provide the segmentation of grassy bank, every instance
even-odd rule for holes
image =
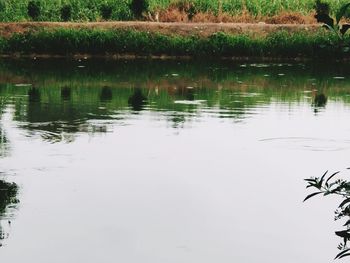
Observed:
[[[264,36],[257,36],[246,34],[229,34],[218,32],[207,37],[195,36],[166,35],[154,32],[141,31],[121,29],[117,30],[60,28],[10,35],[10,38],[0,37],[0,51],[2,55],[10,54],[28,55],[32,54],[61,55],[69,55],[84,54],[110,56],[115,55],[158,56],[166,55],[171,56],[210,57],[216,58],[229,57],[263,57],[286,58],[335,58],[347,56],[341,48],[336,48],[338,39],[333,35],[322,30],[311,33],[306,31],[289,32],[282,30],[270,33]]]
[[[222,5],[219,6],[218,1],[206,0],[187,0],[187,3],[191,1],[197,13],[209,13],[217,15],[220,9],[223,13],[235,16],[239,15],[264,16],[273,16],[283,12],[296,12],[302,14],[309,14],[314,12],[314,0],[276,0],[272,1],[264,0],[222,0]],[[101,5],[108,5],[111,9],[110,20],[130,20],[134,19],[133,15],[130,9],[130,0],[52,0],[48,1],[40,0],[36,0],[39,4],[40,14],[37,18],[38,21],[62,21],[61,8],[68,5],[72,11],[68,21],[100,21],[104,19],[101,13]],[[28,21],[32,20],[28,14],[28,4],[29,0],[20,0],[16,1],[10,0],[0,0],[0,21],[6,22],[15,21]],[[149,0],[149,12],[160,12],[166,10],[173,10],[180,6],[183,6],[184,0]],[[332,10],[337,10],[347,0],[341,0],[333,1],[329,0]]]

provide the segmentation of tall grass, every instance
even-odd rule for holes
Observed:
[[[272,33],[264,37],[254,37],[246,34],[238,35],[231,35],[220,32],[207,37],[171,35],[130,30],[73,29],[60,28],[53,30],[43,30],[36,32],[29,32],[22,34],[15,34],[8,38],[0,38],[0,53],[5,54],[19,53],[26,54],[39,54],[66,55],[79,53],[96,55],[129,54],[145,56],[160,55],[206,57],[280,57],[285,58],[308,57],[312,58],[317,57],[340,57],[344,56],[343,50],[335,48],[338,43],[338,39],[327,32],[321,31],[314,33],[310,33],[302,31],[291,33],[283,30]]]
[[[70,5],[72,8],[72,21],[101,21],[101,16],[100,7],[104,4],[111,6],[113,10],[111,20],[132,20],[133,16],[130,10],[130,0],[52,0],[48,1],[44,0],[39,0],[41,8],[41,14],[39,18],[40,21],[61,21],[60,10],[64,5]],[[261,15],[266,16],[271,16],[279,13],[282,11],[288,11],[299,12],[303,14],[308,14],[314,10],[314,0],[226,0],[222,0],[222,11],[234,15],[238,15],[247,11],[252,15],[257,16]],[[28,0],[0,0],[0,21],[29,21],[31,17],[28,17],[27,10]],[[198,12],[211,12],[217,15],[219,6],[218,0],[149,0],[150,11],[168,8],[172,3],[182,1],[189,1],[193,2]],[[330,4],[332,9],[336,10],[348,0],[327,0]]]

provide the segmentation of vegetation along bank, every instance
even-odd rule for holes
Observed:
[[[18,0],[0,0],[0,22],[50,21],[53,22],[65,21],[86,22],[140,20],[166,22],[249,22],[284,23],[314,23],[315,4],[315,0],[219,0],[215,1],[211,0],[105,0]],[[324,0],[324,2],[329,4],[332,13],[348,1],[346,0]]]
[[[147,56],[197,57],[230,58],[254,57],[295,58],[342,58],[348,56],[347,50],[342,47],[342,43],[349,40],[347,35],[340,41],[338,36],[318,26],[307,27],[297,26],[265,26],[239,25],[225,26],[205,24],[190,27],[177,24],[166,25],[162,26],[156,22],[153,29],[149,24],[138,27],[134,25],[116,26],[110,24],[106,26],[85,24],[75,25],[70,27],[59,25],[51,26],[36,26],[24,24],[20,28],[17,24],[11,25],[15,28],[10,29],[8,24],[0,25],[0,53],[4,56],[15,55],[19,56],[28,55],[51,55],[70,56],[80,54],[100,56]]]
[[[311,5],[314,9],[313,19],[321,24],[289,24],[243,23],[239,24],[231,23],[168,23],[143,21],[103,22],[38,22],[42,17],[50,21],[50,16],[43,16],[45,10],[51,10],[51,3],[44,8],[41,1],[19,1],[23,6],[31,20],[37,21],[25,22],[0,23],[0,55],[5,56],[24,56],[55,55],[62,56],[83,55],[106,56],[135,56],[150,57],[157,56],[186,57],[243,58],[278,58],[299,59],[309,58],[330,59],[345,59],[349,57],[350,44],[347,32],[350,26],[347,21],[350,4],[341,5],[338,9],[333,10],[330,4],[317,1]],[[153,2],[158,4],[157,0],[129,0],[125,2],[134,19],[145,20]],[[112,2],[105,1],[98,6],[104,21],[111,17],[113,13]],[[0,6],[0,13],[5,14],[13,1],[2,0]],[[181,1],[189,8],[195,3],[197,9],[205,0]],[[85,10],[85,4],[90,3],[92,8],[97,2],[86,1],[82,3],[78,0],[74,4],[79,4],[77,11]],[[218,17],[224,9],[224,3],[233,3],[234,1],[221,0]],[[67,12],[65,21],[71,19],[72,11],[70,7]],[[245,4],[242,10],[246,9],[251,0],[239,1]],[[113,1],[115,8],[123,2]],[[74,3],[67,1],[63,7]],[[61,6],[63,2],[59,1],[56,6]],[[216,10],[213,6],[206,10]],[[60,8],[61,16],[65,13]],[[304,0],[299,4],[309,2]],[[199,14],[195,12],[193,16]]]

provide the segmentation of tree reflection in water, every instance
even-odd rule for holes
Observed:
[[[64,87],[62,87],[61,90],[61,98],[64,100],[69,100],[71,97],[71,88],[70,88],[66,86]]]
[[[0,247],[2,246],[2,242],[1,241],[5,239],[9,236],[9,233],[4,229],[3,224],[10,224],[10,220],[5,220],[7,209],[11,204],[19,203],[16,197],[17,196],[18,186],[14,183],[9,183],[4,180],[0,179]],[[6,138],[4,131],[0,128],[0,158],[5,156],[7,154],[8,150],[8,141]],[[0,175],[1,177],[1,172]]]
[[[147,98],[143,95],[142,91],[140,88],[136,88],[133,93],[132,96],[129,97],[128,102],[129,106],[131,106],[132,110],[135,111],[139,111],[143,110],[144,106],[146,103]]]
[[[3,181],[5,180],[0,180],[0,246],[2,246],[1,240],[2,240],[6,239],[9,235],[9,233],[4,230],[3,225],[4,221],[8,221],[4,223],[10,224],[10,220],[4,220],[4,215],[6,215],[7,208],[12,204],[18,203],[18,200],[16,199],[18,188],[16,184],[14,183],[10,183]]]
[[[38,88],[34,87],[33,87],[28,90],[28,92],[29,102],[33,103],[34,102],[40,102],[41,97],[40,90]]]
[[[314,112],[317,113],[319,112],[319,109],[324,108],[325,108],[325,107],[327,103],[327,96],[323,93],[318,94],[316,93],[313,99],[313,101],[312,105],[314,108]]]
[[[329,175],[327,170],[322,177],[315,177],[304,180],[308,183],[307,188],[317,188],[316,192],[310,194],[303,200],[305,201],[314,196],[319,195],[324,195],[322,196],[331,195],[337,195],[341,196],[343,200],[340,204],[338,208],[335,212],[335,220],[337,220],[345,218],[346,220],[344,225],[345,229],[344,230],[336,231],[335,234],[341,238],[342,242],[337,246],[340,251],[335,258],[338,259],[345,257],[350,256],[350,248],[348,244],[350,240],[350,182],[342,179],[335,179],[335,177],[339,172],[339,171]]]
[[[113,96],[112,93],[112,89],[110,87],[106,86],[104,86],[101,91],[100,96],[100,101],[102,102],[106,102],[111,101]]]

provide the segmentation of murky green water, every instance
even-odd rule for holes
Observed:
[[[147,262],[151,263],[182,262],[286,262],[328,262],[336,255],[338,241],[333,232],[340,225],[332,221],[338,199],[315,199],[306,203],[301,202],[307,194],[303,178],[320,175],[326,170],[340,170],[349,166],[350,140],[350,74],[349,67],[294,64],[246,64],[229,62],[205,63],[162,61],[91,61],[43,60],[21,61],[0,61],[0,182],[15,182],[19,188],[15,198],[2,189],[0,194],[1,234],[0,260],[7,263],[16,262],[55,263],[68,262]]]

